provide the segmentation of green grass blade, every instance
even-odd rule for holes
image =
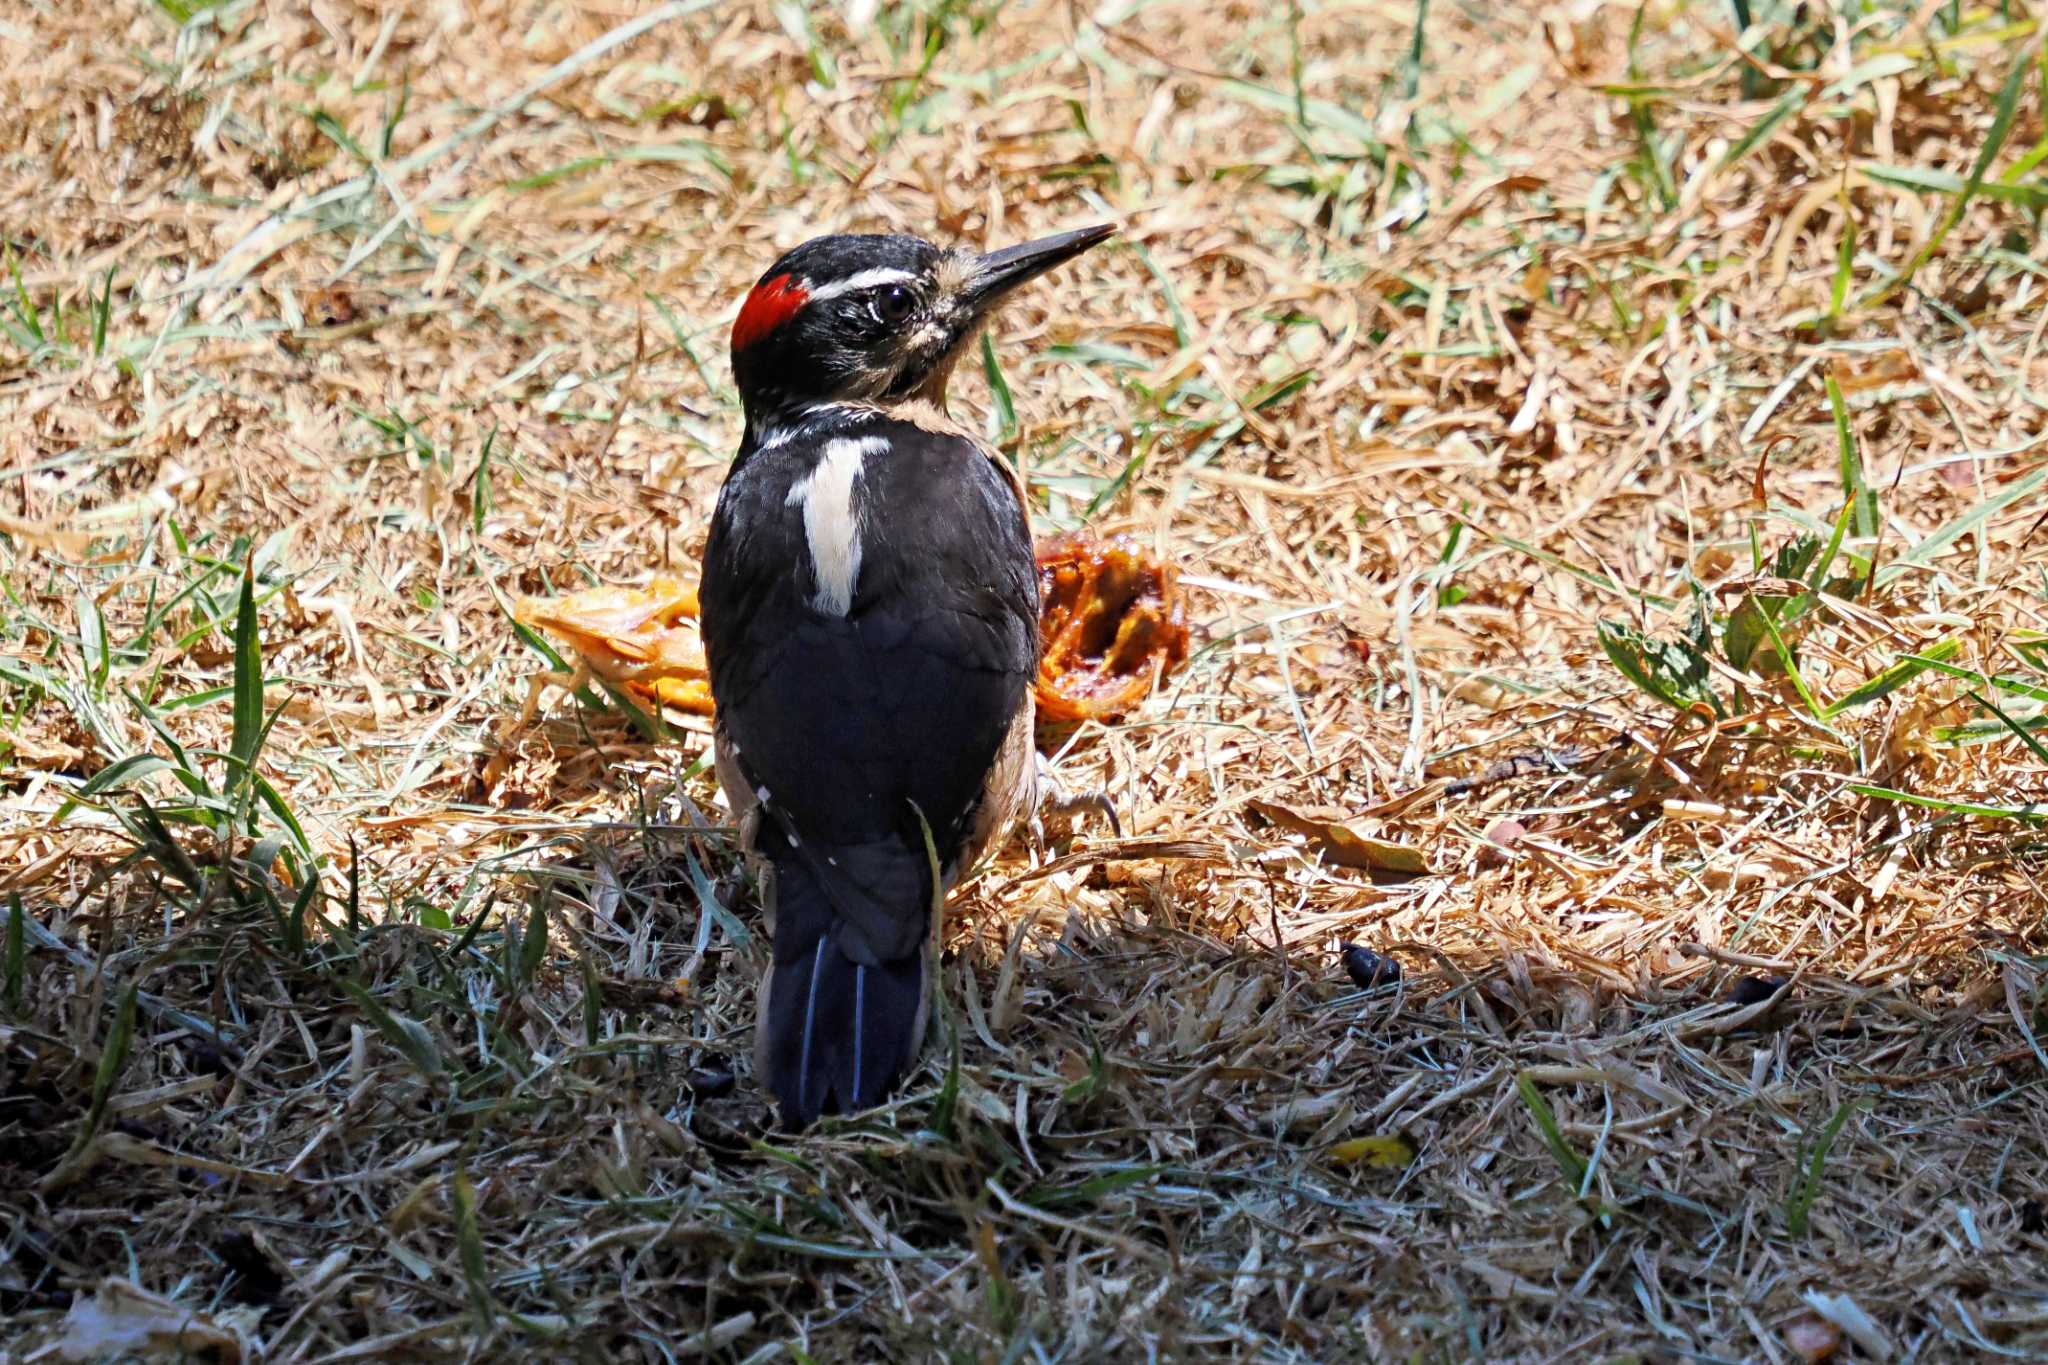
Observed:
[[[253,563],[244,567],[233,640],[233,717],[229,754],[233,761],[226,785],[230,791],[240,791],[246,784],[264,729],[261,646],[258,632]]]
[[[1759,608],[1760,618],[1788,678],[1792,683],[1808,712],[1816,721],[1824,725],[1823,709],[1818,703],[1776,621],[1770,613]]]
[[[495,423],[484,441],[477,467],[471,478],[471,522],[473,535],[481,535],[485,518],[493,507],[493,494],[491,476],[491,463],[494,444],[499,431],[499,425]]]
[[[359,983],[345,980],[339,983],[395,1050],[425,1076],[439,1079],[447,1074],[439,1049],[430,1032],[419,1022],[389,1009],[376,999]]]
[[[1153,1180],[1171,1168],[1159,1165],[1139,1165],[1116,1170],[1063,1185],[1045,1184],[1028,1188],[1021,1196],[1025,1201],[1039,1208],[1085,1207],[1099,1202],[1104,1196]]]
[[[1735,40],[1739,50],[1746,48],[1744,41],[1748,36],[1753,20],[1749,0],[1730,0],[1736,24]],[[1756,96],[1759,73],[1751,62],[1739,60],[1741,93],[1745,100],[1752,99]]]
[[[1841,1130],[1858,1105],[1853,1101],[1843,1103],[1828,1122],[1814,1146],[1787,1200],[1786,1212],[1787,1230],[1793,1237],[1804,1237],[1808,1232],[1810,1211],[1820,1190],[1826,1160]]]
[[[1989,711],[2044,763],[2048,763],[2048,749],[2023,725],[1983,694],[1976,691],[1970,691],[1966,695]]]
[[[1804,107],[1808,98],[1808,90],[1804,83],[1795,83],[1723,156],[1714,168],[1717,173],[1738,165],[1761,146],[1784,122]]]
[[[1581,567],[1558,555],[1521,540],[1491,531],[1475,522],[1467,522],[1472,530],[1501,545],[1573,576],[1606,592],[1654,607],[1669,609],[1679,605],[1675,599],[1623,586],[1603,573]]]
[[[743,951],[751,946],[751,932],[722,902],[712,881],[695,856],[686,848],[684,852],[685,866],[690,876],[693,889],[699,901],[700,914],[718,927],[735,947]],[[700,932],[700,941],[707,938],[708,934]]]
[[[494,1321],[496,1309],[490,1290],[487,1266],[479,1225],[476,1192],[466,1171],[458,1168],[452,1179],[452,1201],[456,1216],[456,1232],[461,1263],[471,1303],[481,1322],[487,1327]]]
[[[128,756],[108,765],[82,784],[77,793],[78,798],[88,798],[134,783],[154,773],[172,769],[175,765],[169,760],[155,754],[139,754]]]
[[[104,354],[111,309],[111,292],[115,269],[109,266],[105,277],[100,297],[94,310],[93,332],[92,336],[93,354],[96,358]]]
[[[82,662],[95,696],[103,695],[111,672],[111,650],[103,611],[92,594],[80,592],[76,605],[76,614]]]
[[[1067,1086],[1062,1093],[1062,1102],[1069,1105],[1077,1105],[1085,1102],[1100,1090],[1106,1077],[1106,1063],[1099,1040],[1090,1035],[1090,1054],[1087,1073]]]
[[[1960,195],[1967,182],[1963,177],[1929,168],[1862,163],[1857,168],[1872,181],[1917,192]],[[1983,197],[2025,210],[2038,212],[2048,207],[2048,186],[2038,182],[2005,183],[2001,181],[1986,181],[1976,192]]]
[[[1854,215],[1846,203],[1843,206],[1843,224],[1837,247],[1836,269],[1831,284],[1827,317],[1834,320],[1840,317],[1846,304],[1853,277],[1853,269],[1857,237],[1857,227]]]
[[[593,956],[587,951],[578,955],[583,984],[581,1010],[586,1046],[596,1049],[602,1040],[602,1014],[603,1004],[602,979]]]
[[[1104,482],[1087,504],[1079,519],[1084,524],[1092,522],[1099,512],[1117,499],[1142,473],[1148,464],[1149,446],[1127,460],[1117,475]]]
[[[472,916],[461,934],[447,951],[444,960],[451,966],[467,952],[489,922],[498,898],[498,891],[494,886],[480,910]],[[449,910],[438,907],[422,907],[421,922],[429,927],[452,931],[454,917]],[[474,872],[454,907],[454,914],[460,914],[469,903],[476,881],[476,876]]]
[[[387,161],[391,158],[395,133],[409,108],[411,94],[409,73],[402,83],[398,101],[384,122],[380,142],[380,158]]]
[[[947,1065],[940,1089],[934,1100],[928,1124],[932,1131],[950,1141],[958,1135],[958,1110],[961,1091],[961,1047],[957,1025],[953,1023],[949,1009],[942,994],[938,999],[939,1012],[947,1024],[945,1034],[947,1053]]]
[[[1178,290],[1170,274],[1162,270],[1153,259],[1150,253],[1142,244],[1133,242],[1131,249],[1160,286],[1177,347],[1184,350],[1190,343],[1192,334]]]
[[[1850,783],[1847,789],[1853,793],[1879,799],[1920,806],[1958,815],[1971,815],[2000,819],[2013,819],[2034,822],[2048,821],[2048,807],[2037,801],[2018,806],[2007,806],[1932,797],[1869,784]]]
[[[79,1139],[80,1146],[98,1132],[115,1083],[131,1049],[138,1003],[138,982],[131,981],[120,998],[115,1017],[96,1069],[90,1105]]]
[[[136,808],[131,817],[124,819],[124,825],[144,850],[171,870],[174,875],[196,894],[205,894],[209,880],[171,834],[162,817],[141,794],[136,793]]]
[[[1874,307],[1909,285],[1919,269],[1938,252],[1946,238],[1963,216],[1972,200],[1984,186],[1986,175],[2012,128],[2031,55],[2023,52],[2015,61],[2000,92],[1991,127],[1968,176],[1941,223],[1902,271],[1894,279],[1870,291],[1858,304],[1859,309]]]
[[[1426,24],[1429,6],[1428,0],[1418,0],[1408,52],[1403,66],[1405,99],[1415,99],[1419,89],[1425,50]],[[1306,100],[1297,81],[1296,88],[1297,117],[1306,124]]]
[[[1572,1193],[1577,1197],[1583,1189],[1588,1171],[1587,1162],[1572,1147],[1562,1131],[1553,1112],[1530,1077],[1525,1073],[1518,1073],[1516,1079],[1517,1092],[1530,1113]]]
[[[594,676],[594,680],[616,707],[626,718],[643,740],[650,743],[662,743],[671,740],[672,736],[658,705],[650,709],[643,708],[624,688],[600,676]]]
[[[340,121],[325,110],[314,110],[310,117],[316,129],[351,155],[356,161],[366,164],[370,161],[369,155]]]
[[[287,832],[296,851],[306,858],[312,857],[312,848],[302,826],[282,795],[269,780],[257,773],[253,778],[255,793]],[[273,712],[272,719],[273,723],[277,713]]]
[[[1848,525],[1856,510],[1854,501],[1845,502],[1835,519],[1828,542],[1817,558],[1807,582],[1817,593],[1828,580],[1827,576],[1839,554],[1846,537]]]
[[[1908,655],[1828,705],[1824,710],[1822,718],[1829,720],[1847,710],[1866,705],[1888,695],[1913,678],[1953,656],[1961,650],[1963,643],[1959,638],[1951,637],[1928,647],[1923,655]]]
[[[1966,747],[2001,742],[2010,737],[2010,730],[2006,724],[1994,718],[1988,720],[1980,719],[1952,725],[1935,726],[1929,733],[1935,742],[1950,747]],[[2030,732],[2048,729],[2048,714],[2033,716],[2017,722]]]
[[[320,874],[317,866],[308,866],[303,871],[303,882],[291,908],[286,922],[288,927],[287,942],[294,957],[303,961],[306,943],[305,932],[308,915],[318,915],[322,923],[326,923],[324,915],[319,915],[318,906],[322,891]]]
[[[10,244],[5,255],[15,291],[14,308],[22,326],[38,345],[46,343],[47,339],[38,311],[28,296],[18,259]]]
[[[362,862],[357,840],[352,830],[348,837],[350,858],[348,894],[346,906],[346,922],[351,938],[361,938],[364,927],[361,912],[361,884]]]
[[[518,986],[522,989],[532,984],[546,958],[549,944],[548,894],[542,893],[534,895],[525,927],[520,939],[517,963]]]
[[[950,1052],[946,1075],[928,1123],[933,1130],[949,1140],[957,1135],[956,1113],[961,1089],[960,1069],[961,1053],[957,1025],[952,1025],[949,1013],[947,1042]],[[922,810],[912,801],[910,805],[919,825],[927,858],[928,874],[931,880],[930,933],[937,934],[943,922],[945,892],[940,863],[930,826]],[[942,992],[939,997],[941,1010],[946,1011]]]
[[[1867,538],[1876,535],[1878,523],[1876,493],[1868,484],[1855,438],[1849,424],[1843,395],[1834,377],[1829,374],[1825,383],[1838,443],[1839,472],[1845,500],[1853,507],[1852,529],[1858,538]]]
[[[1904,656],[1942,673],[1971,682],[1981,687],[1991,688],[2038,701],[2048,702],[2048,686],[2033,683],[2007,675],[1988,675],[1978,671],[1945,662],[1947,655],[1937,656],[1932,648],[1924,654]]]
[[[2031,495],[2048,482],[2048,464],[2022,477],[2004,491],[1973,506],[1955,519],[1923,538],[1908,550],[1894,558],[1875,578],[1880,587],[1911,566],[1927,566],[1938,553],[1964,535],[1969,534],[2007,507]]]
[[[1597,626],[1597,637],[1603,653],[1619,672],[1639,689],[1682,712],[1703,703],[1718,716],[1726,714],[1716,693],[1712,689],[1708,662],[1691,644],[1653,639],[1623,622],[1602,619]]]
[[[1018,433],[1019,425],[1013,394],[997,360],[989,333],[984,330],[981,337],[981,356],[984,373],[990,389],[994,415],[997,422],[996,440],[1000,444],[1013,440]]]
[[[1246,80],[1232,78],[1218,82],[1217,89],[1219,95],[1290,117],[1299,117],[1304,111],[1311,127],[1327,129],[1351,139],[1369,154],[1385,152],[1386,143],[1371,120],[1357,112],[1332,102],[1312,98],[1305,101],[1305,108],[1300,108],[1293,92],[1274,90]]]

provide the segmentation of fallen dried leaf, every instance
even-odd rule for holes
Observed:
[[[1300,812],[1264,799],[1252,799],[1250,806],[1275,825],[1307,835],[1319,844],[1322,852],[1338,865],[1401,874],[1424,874],[1430,870],[1426,854],[1418,848],[1370,835],[1341,819]]]
[[[1861,1351],[1878,1361],[1889,1361],[1893,1354],[1890,1340],[1883,1330],[1849,1294],[1831,1295],[1816,1289],[1809,1289],[1803,1294],[1808,1306],[1817,1314],[1854,1340]]]
[[[1503,849],[1511,849],[1528,834],[1527,828],[1518,821],[1511,818],[1504,817],[1491,823],[1486,830],[1484,836],[1488,841]]]
[[[1784,1344],[1797,1358],[1810,1364],[1825,1361],[1833,1357],[1839,1349],[1842,1341],[1842,1332],[1835,1324],[1815,1314],[1808,1314],[1793,1320],[1784,1330]]]
[[[210,1315],[143,1289],[130,1281],[111,1278],[100,1281],[91,1298],[76,1296],[65,1319],[65,1333],[54,1345],[61,1358],[76,1361],[97,1360],[117,1356],[158,1356],[187,1360],[205,1353],[223,1365],[244,1360],[249,1341],[232,1314]]]
[[[1403,1134],[1396,1133],[1350,1139],[1336,1143],[1328,1149],[1329,1159],[1340,1164],[1357,1165],[1372,1169],[1401,1169],[1411,1164],[1417,1158],[1418,1150],[1414,1142]]]

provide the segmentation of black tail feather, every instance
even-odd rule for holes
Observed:
[[[837,913],[804,858],[777,859],[773,964],[760,1015],[757,1060],[765,1082],[780,1103],[786,1127],[803,1128],[823,1113],[850,1112],[879,1105],[916,1058],[925,1019],[923,944],[905,958],[865,966],[841,949]]]

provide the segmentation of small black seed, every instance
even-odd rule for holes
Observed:
[[[185,1043],[192,1068],[198,1073],[232,1078],[236,1073],[235,1059],[210,1040],[200,1036],[190,1036]]]
[[[1739,1007],[1753,1006],[1771,999],[1782,991],[1789,983],[1789,977],[1743,977],[1736,980],[1729,993],[1728,1002]]]
[[[2018,1227],[2021,1232],[2029,1234],[2039,1234],[2048,1230],[2048,1207],[2044,1207],[2043,1201],[2030,1199],[2022,1202],[2018,1210]]]
[[[1383,955],[1361,945],[1348,942],[1342,945],[1342,962],[1351,981],[1363,990],[1400,982],[1402,974],[1399,962],[1390,956]]]
[[[703,1099],[721,1098],[730,1095],[736,1087],[736,1074],[728,1068],[708,1068],[692,1070],[684,1084],[694,1098]]]
[[[214,1250],[224,1265],[235,1273],[237,1280],[228,1290],[230,1297],[247,1304],[266,1306],[276,1301],[285,1287],[285,1277],[266,1252],[248,1232],[238,1230],[223,1237]]]

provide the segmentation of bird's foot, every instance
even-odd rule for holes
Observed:
[[[540,672],[526,676],[527,693],[519,713],[500,725],[495,741],[500,749],[506,748],[530,726],[538,712],[542,696],[550,687],[575,692],[588,684],[594,676],[588,665],[580,660],[572,670]]]
[[[1048,847],[1043,823],[1045,816],[1072,816],[1092,811],[1105,819],[1117,837],[1121,838],[1121,824],[1114,804],[1107,790],[1098,789],[1076,793],[1069,791],[1059,780],[1051,764],[1041,753],[1037,757],[1038,800],[1027,822],[1033,846],[1041,851]]]

